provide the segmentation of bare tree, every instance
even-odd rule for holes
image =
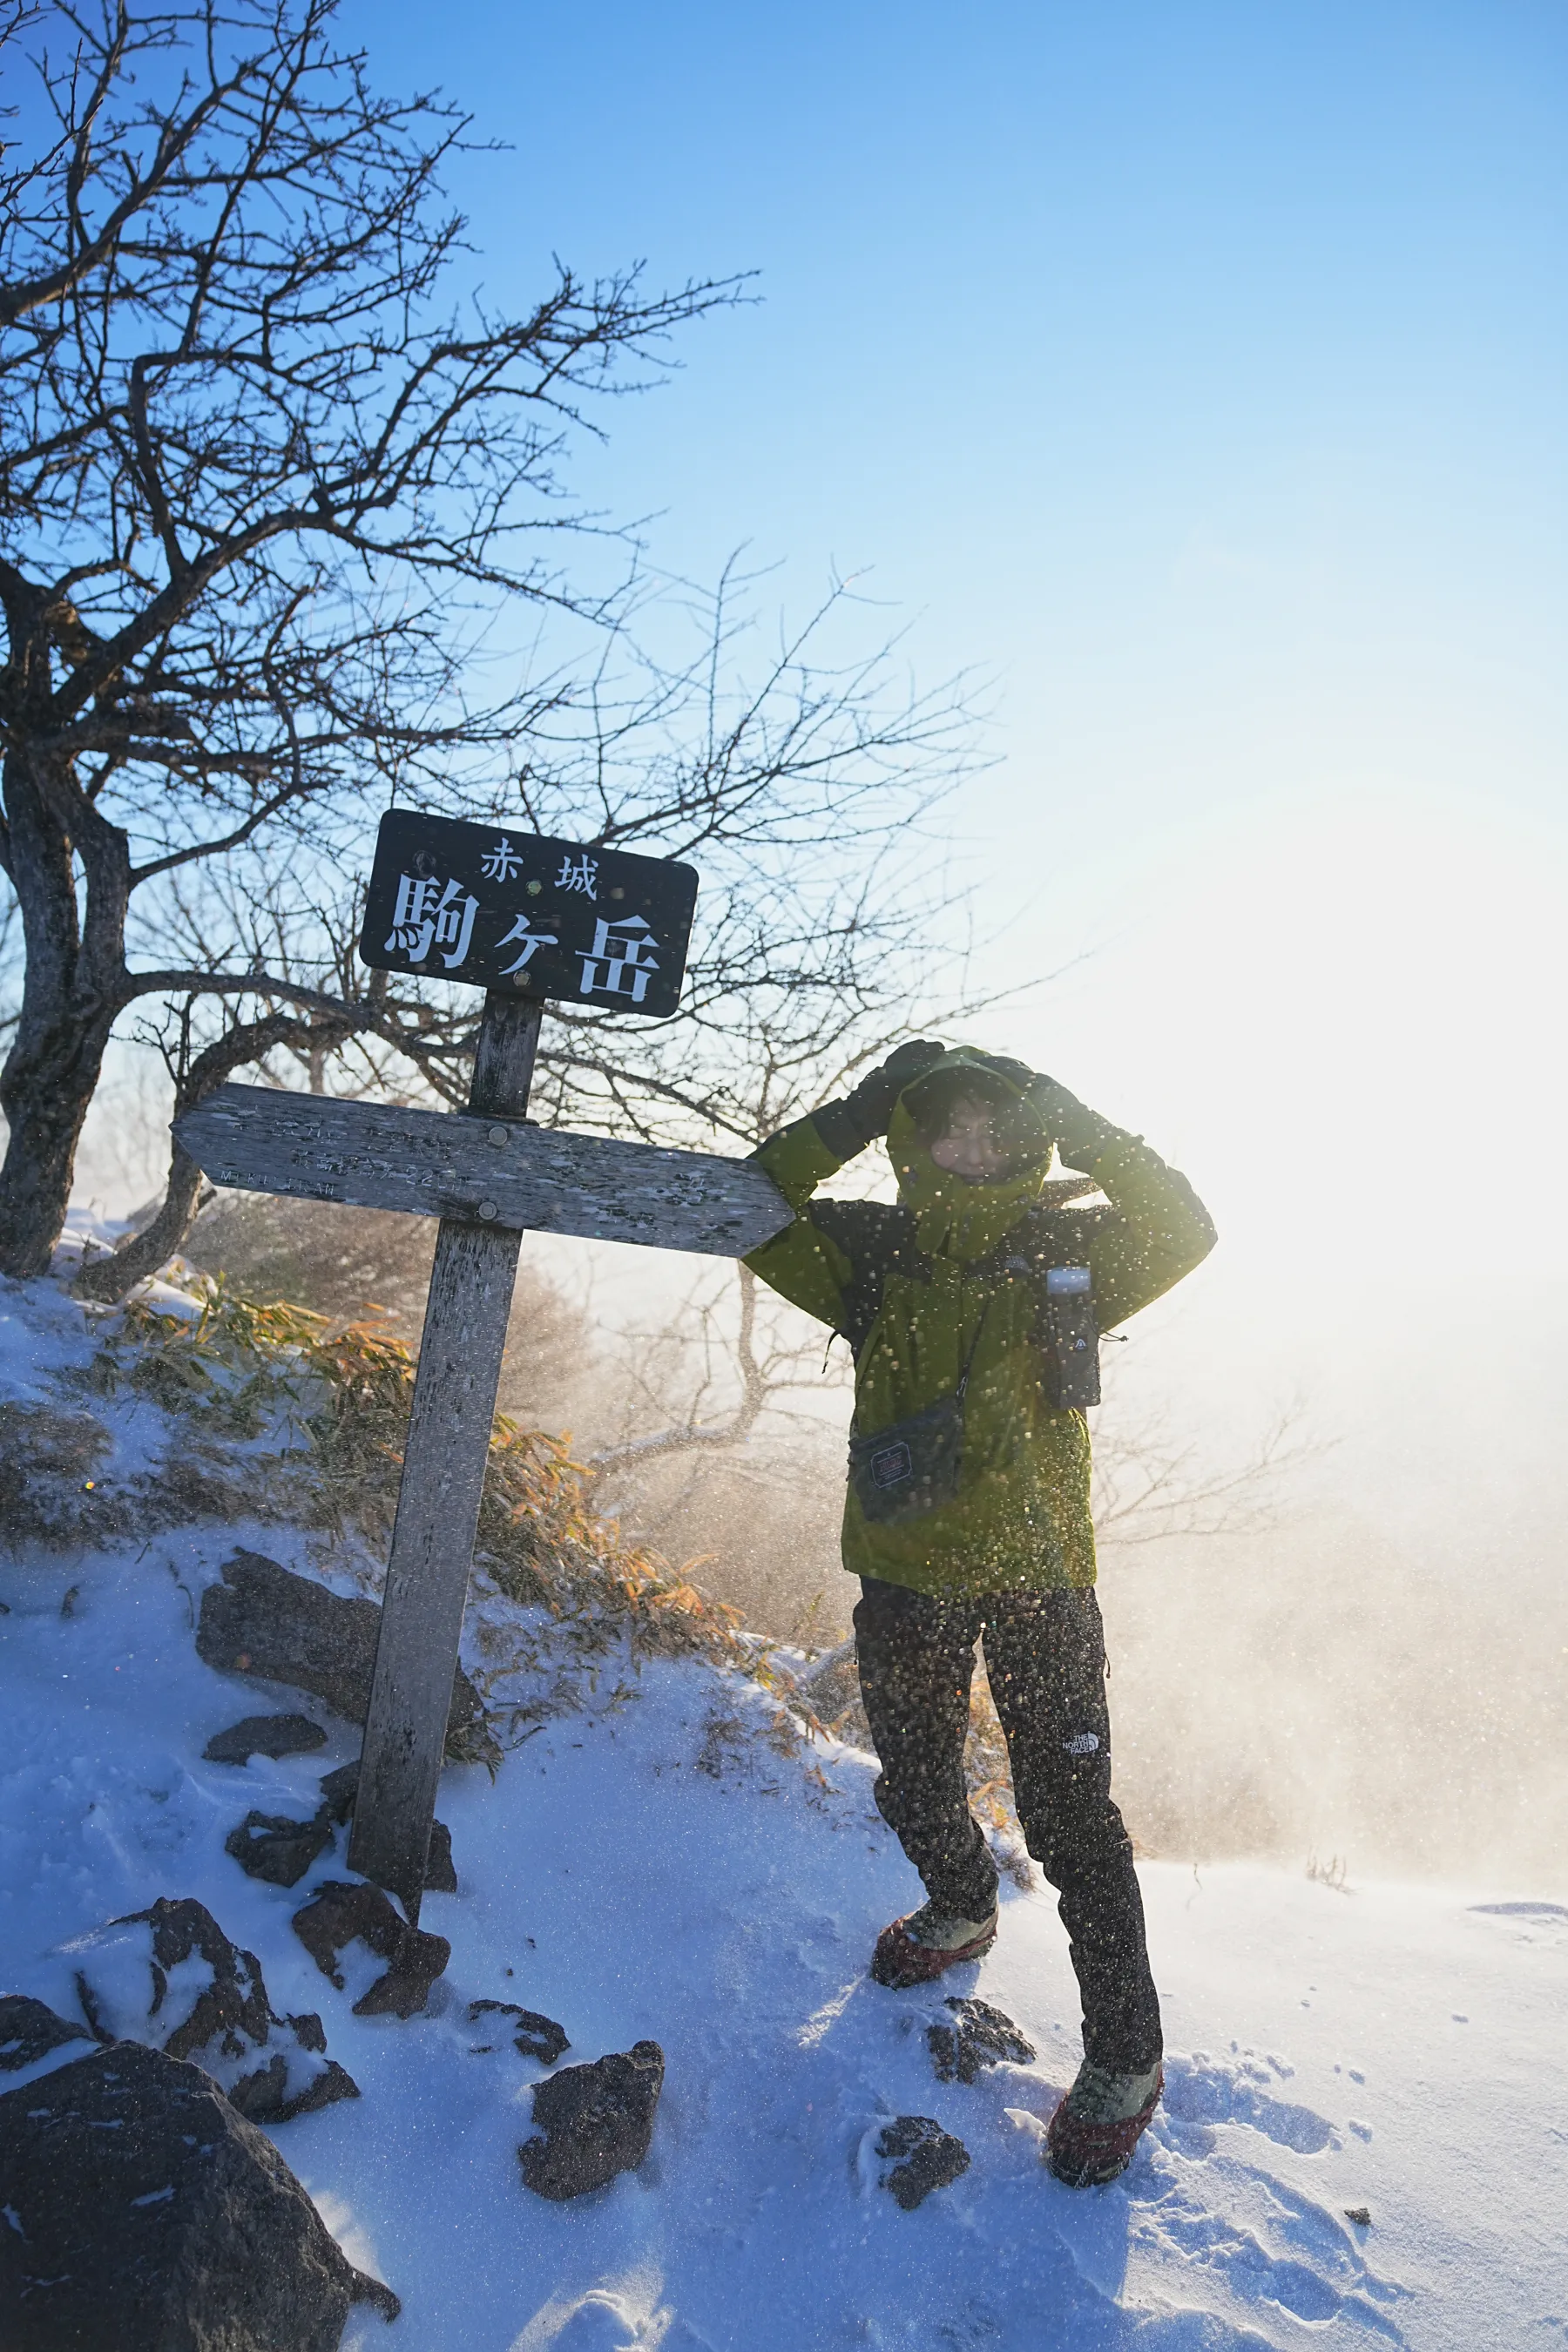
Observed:
[[[955,1018],[982,1002],[966,988],[961,898],[929,818],[972,758],[971,716],[961,684],[921,696],[900,677],[891,647],[837,659],[836,642],[861,626],[861,601],[837,585],[798,631],[764,644],[749,583],[728,572],[710,594],[668,587],[602,634],[601,655],[574,692],[534,718],[521,774],[442,790],[447,805],[541,827],[581,840],[663,847],[699,860],[703,881],[685,991],[668,1021],[635,1024],[581,1006],[549,1007],[530,1114],[542,1120],[678,1142],[717,1135],[751,1145],[794,1111],[827,1092],[918,1019]],[[363,969],[356,961],[363,894],[308,856],[274,871],[246,844],[216,867],[175,880],[142,936],[154,967],[243,971],[266,1016],[309,1010],[315,1021],[310,1083],[459,1106],[465,1098],[479,1007],[471,989]],[[115,1268],[100,1261],[92,1273],[94,1295],[111,1296]],[[665,644],[656,658],[632,621]],[[184,1181],[177,1152],[170,1183]]]
[[[862,628],[863,600],[837,582],[799,627],[766,641],[754,580],[729,566],[712,591],[654,582],[602,636],[595,666],[531,715],[520,767],[501,777],[442,775],[440,797],[452,809],[604,846],[651,850],[700,863],[701,886],[682,1003],[668,1021],[627,1023],[616,1011],[553,1003],[541,1046],[531,1117],[653,1137],[707,1128],[752,1144],[899,1034],[918,993],[923,1019],[959,1019],[988,1001],[967,986],[963,892],[932,818],[957,782],[974,768],[974,709],[962,679],[921,694],[900,676],[896,641],[834,658]],[[411,1068],[399,1079],[451,1104],[464,1099],[479,1010],[471,988],[424,976],[363,972],[356,961],[363,890],[311,858],[272,872],[247,846],[194,892],[169,893],[160,903],[156,951],[199,964],[238,963],[254,989],[277,979],[285,996],[314,987],[364,1004],[361,1040],[374,1037]]]
[[[747,1444],[765,1419],[765,1432],[777,1454],[792,1393],[847,1385],[848,1363],[824,1346],[820,1330],[803,1339],[795,1333],[798,1319],[766,1294],[760,1301],[758,1277],[743,1264],[693,1290],[660,1330],[627,1332],[621,1357],[627,1432],[588,1454],[587,1466],[600,1475],[624,1478],[679,1454],[731,1451]],[[630,1434],[636,1422],[650,1412],[657,1425]],[[679,1398],[674,1421],[668,1419],[672,1398]]]
[[[1291,1481],[1325,1456],[1336,1441],[1313,1434],[1305,1401],[1298,1397],[1273,1413],[1240,1457],[1216,1465],[1205,1458],[1195,1442],[1176,1436],[1158,1413],[1130,1422],[1121,1415],[1101,1425],[1095,1437],[1095,1521],[1098,1541],[1103,1549],[1140,1546],[1173,1538],[1205,1538],[1258,1533],[1275,1523]]]
[[[214,1083],[247,1045],[304,1055],[312,1080],[460,1101],[479,1009],[470,992],[361,971],[353,953],[371,817],[399,796],[601,843],[698,857],[705,886],[689,988],[676,1020],[656,1028],[562,1007],[544,1034],[535,1115],[674,1139],[701,1127],[749,1141],[900,1032],[913,992],[954,957],[953,891],[922,819],[970,756],[963,691],[915,692],[886,646],[868,658],[847,642],[858,600],[838,585],[803,626],[763,649],[747,583],[730,571],[710,593],[640,577],[636,551],[565,501],[560,456],[589,395],[654,382],[670,330],[738,293],[731,280],[646,297],[636,271],[585,288],[566,271],[526,318],[441,308],[465,226],[440,199],[439,171],[468,126],[431,98],[379,99],[359,56],[333,46],[331,0],[247,0],[139,15],[113,0],[93,19],[57,7],[11,31],[49,127],[10,170],[0,248],[0,594],[11,656],[0,679],[5,804],[0,856],[20,911],[25,971],[0,1094],[12,1132],[0,1187],[0,1270],[41,1271],[64,1215],[77,1138],[116,1021],[150,995],[181,1006],[189,1083]],[[192,1175],[174,1155],[169,1201],[136,1255],[92,1274],[103,1297],[160,1243],[177,1247]],[[625,562],[592,590],[568,579],[556,554],[565,533]],[[510,613],[549,616],[557,633],[523,648]]]
[[[607,648],[586,704],[542,721],[519,790],[533,823],[626,848],[652,842],[701,867],[699,923],[679,1016],[658,1029],[583,1007],[558,1007],[541,1050],[545,1115],[650,1136],[695,1120],[751,1147],[921,1020],[958,1019],[984,1002],[968,983],[961,889],[932,820],[959,780],[974,768],[974,711],[963,678],[922,694],[899,670],[897,639],[858,650],[867,608],[852,588],[837,582],[801,625],[767,638],[758,614],[757,582],[729,567],[711,592],[682,587],[653,610],[665,641],[679,621],[692,650],[658,657],[627,631]]]
[[[700,1550],[710,1563],[703,1578],[720,1598],[764,1608],[769,1633],[810,1643],[812,1623],[833,1638],[844,1612],[833,1604],[831,1496],[842,1497],[842,1426],[848,1411],[831,1401],[850,1387],[850,1359],[741,1267],[698,1284],[655,1328],[629,1329],[604,1357],[600,1406],[613,1399],[611,1424],[584,1455],[616,1502],[663,1549]],[[1318,1465],[1334,1443],[1314,1433],[1306,1402],[1298,1398],[1272,1413],[1254,1435],[1221,1456],[1178,1433],[1160,1409],[1131,1402],[1112,1376],[1093,1434],[1095,1529],[1101,1551],[1261,1533],[1277,1525],[1305,1472]],[[809,1519],[812,1541],[803,1549],[799,1535]],[[850,1654],[841,1644],[825,1664]],[[826,1571],[826,1591],[812,1592]]]
[[[174,1116],[193,1108],[239,1067],[259,1062],[284,1046],[310,1063],[336,1051],[353,1028],[353,1013],[331,1009],[311,1013],[297,1010],[273,1011],[253,1020],[231,1020],[217,1039],[198,1052],[192,1048],[193,998],[189,994],[173,1010],[174,1045],[159,1041],[173,1085]],[[155,1273],[181,1247],[201,1203],[205,1182],[199,1167],[176,1141],[174,1145],[165,1197],[154,1216],[120,1250],[85,1264],[75,1286],[79,1296],[103,1300],[120,1299],[138,1281]]]
[[[5,60],[13,78],[31,68],[30,139],[9,150],[0,184],[0,594],[9,656],[0,677],[5,801],[0,860],[19,902],[26,952],[21,1003],[0,1089],[11,1135],[0,1187],[0,1269],[40,1272],[63,1220],[76,1142],[115,1020],[142,995],[188,992],[256,996],[258,974],[216,964],[132,971],[126,949],[133,900],[246,847],[338,856],[363,808],[430,775],[490,773],[561,697],[550,682],[473,701],[473,638],[499,602],[604,615],[611,590],[574,588],[555,554],[563,535],[591,527],[562,497],[559,455],[588,394],[651,382],[669,331],[735,293],[713,282],[648,296],[635,270],[587,286],[566,269],[525,317],[454,306],[447,291],[465,226],[442,198],[439,173],[468,126],[436,99],[384,100],[370,88],[363,58],[335,41],[331,0],[236,0],[156,10],[108,0],[97,8],[46,7],[8,26]]]

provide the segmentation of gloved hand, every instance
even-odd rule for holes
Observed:
[[[1088,1108],[1055,1079],[1036,1072],[1019,1059],[994,1055],[975,1057],[1016,1087],[1059,1149],[1065,1164],[1089,1172],[1095,1159],[1121,1131]]]
[[[894,1106],[902,1091],[942,1059],[947,1049],[934,1040],[910,1040],[896,1047],[880,1065],[867,1074],[847,1096],[820,1108],[813,1117],[825,1143],[843,1160],[852,1157],[877,1137],[886,1134]]]

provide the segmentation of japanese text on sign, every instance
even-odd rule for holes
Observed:
[[[368,962],[482,986],[509,985],[529,992],[658,1016],[675,1010],[697,886],[693,870],[676,863],[398,811],[384,819],[366,904],[360,954]]]

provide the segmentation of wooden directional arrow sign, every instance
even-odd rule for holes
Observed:
[[[226,1084],[181,1118],[174,1129],[182,1146],[214,1181],[226,1186],[526,1230],[731,1256],[745,1255],[792,1222],[792,1212],[763,1171],[748,1161],[542,1129],[521,1120],[439,1113]]]

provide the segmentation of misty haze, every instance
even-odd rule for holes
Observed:
[[[1148,1311],[1108,1368],[1106,1402],[1091,1416],[1101,1468],[1100,1591],[1110,1639],[1119,1795],[1142,1852],[1195,1864],[1253,1855],[1372,1875],[1458,1876],[1556,1886],[1568,1817],[1568,1581],[1563,1567],[1568,1463],[1554,1436],[1568,1417],[1568,1360],[1548,1334],[1568,1328],[1568,1283],[1540,1294],[1493,1283],[1478,1298],[1346,1285],[1249,1354],[1246,1304],[1224,1282],[1224,1244],[1206,1295]],[[789,1359],[758,1422],[732,1444],[680,1444],[689,1429],[721,1438],[738,1407],[733,1278],[650,1277],[632,1252],[604,1248],[587,1275],[562,1244],[533,1244],[525,1255],[500,1400],[504,1411],[568,1436],[579,1460],[605,1459],[601,1501],[758,1633],[820,1652],[845,1642],[857,1588],[837,1557],[849,1401],[842,1347],[785,1306],[767,1312],[768,1340]],[[347,1247],[334,1211],[254,1198],[213,1205],[195,1230],[189,1254],[206,1272],[348,1318],[374,1305],[416,1343],[432,1239],[420,1223],[363,1214]]]

